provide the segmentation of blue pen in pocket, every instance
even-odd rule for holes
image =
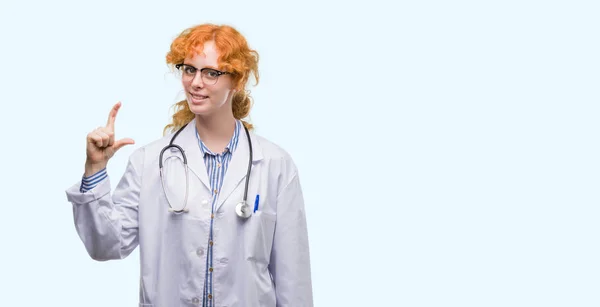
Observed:
[[[259,194],[257,194],[256,197],[254,207],[254,211],[255,213],[258,209],[259,201]]]

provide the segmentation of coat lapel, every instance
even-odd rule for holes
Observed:
[[[250,151],[249,150],[249,143],[245,129],[241,127],[239,137],[237,148],[233,154],[226,173],[217,204],[215,208],[215,213],[220,208],[234,190],[238,187],[244,190],[245,186],[245,180],[248,169],[248,163]],[[253,151],[253,155],[252,160],[254,165],[258,161],[262,160],[263,156],[262,150],[255,135],[249,130]]]

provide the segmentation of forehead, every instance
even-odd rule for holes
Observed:
[[[218,68],[218,63],[219,53],[215,46],[214,41],[206,41],[203,45],[196,48],[195,52],[191,54],[186,57],[185,62],[194,66],[198,68],[209,67]]]

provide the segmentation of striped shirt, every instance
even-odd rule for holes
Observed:
[[[217,199],[230,161],[233,153],[237,147],[242,123],[237,119],[233,137],[222,153],[215,154],[209,150],[201,140],[196,130],[196,134],[204,159],[207,170],[212,192],[212,205],[209,238],[207,249],[207,256],[205,282],[203,300],[203,306],[208,307],[212,307],[214,303],[213,290],[213,236],[214,212]]]
[[[213,239],[214,213],[215,207],[223,181],[233,153],[237,147],[242,126],[242,122],[237,119],[233,137],[225,148],[222,153],[218,154],[213,153],[201,140],[196,127],[196,137],[206,166],[211,187],[212,203],[209,237],[207,244],[207,252],[206,271],[204,280],[203,301],[202,306],[208,307],[212,307],[214,303],[213,288]],[[89,177],[83,177],[80,190],[83,194],[96,186],[107,177],[106,168]]]
[[[93,188],[101,182],[108,177],[107,174],[106,168],[105,168],[88,177],[84,176],[81,183],[80,190],[83,193],[87,192]]]

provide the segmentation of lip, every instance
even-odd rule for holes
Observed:
[[[210,96],[206,95],[203,95],[199,93],[195,93],[189,92],[190,95],[193,96],[199,97],[200,96],[207,98]]]
[[[203,95],[198,94],[189,92],[190,97],[193,104],[200,104],[204,102],[205,100],[209,98],[209,96]],[[203,97],[198,97],[201,96]]]

